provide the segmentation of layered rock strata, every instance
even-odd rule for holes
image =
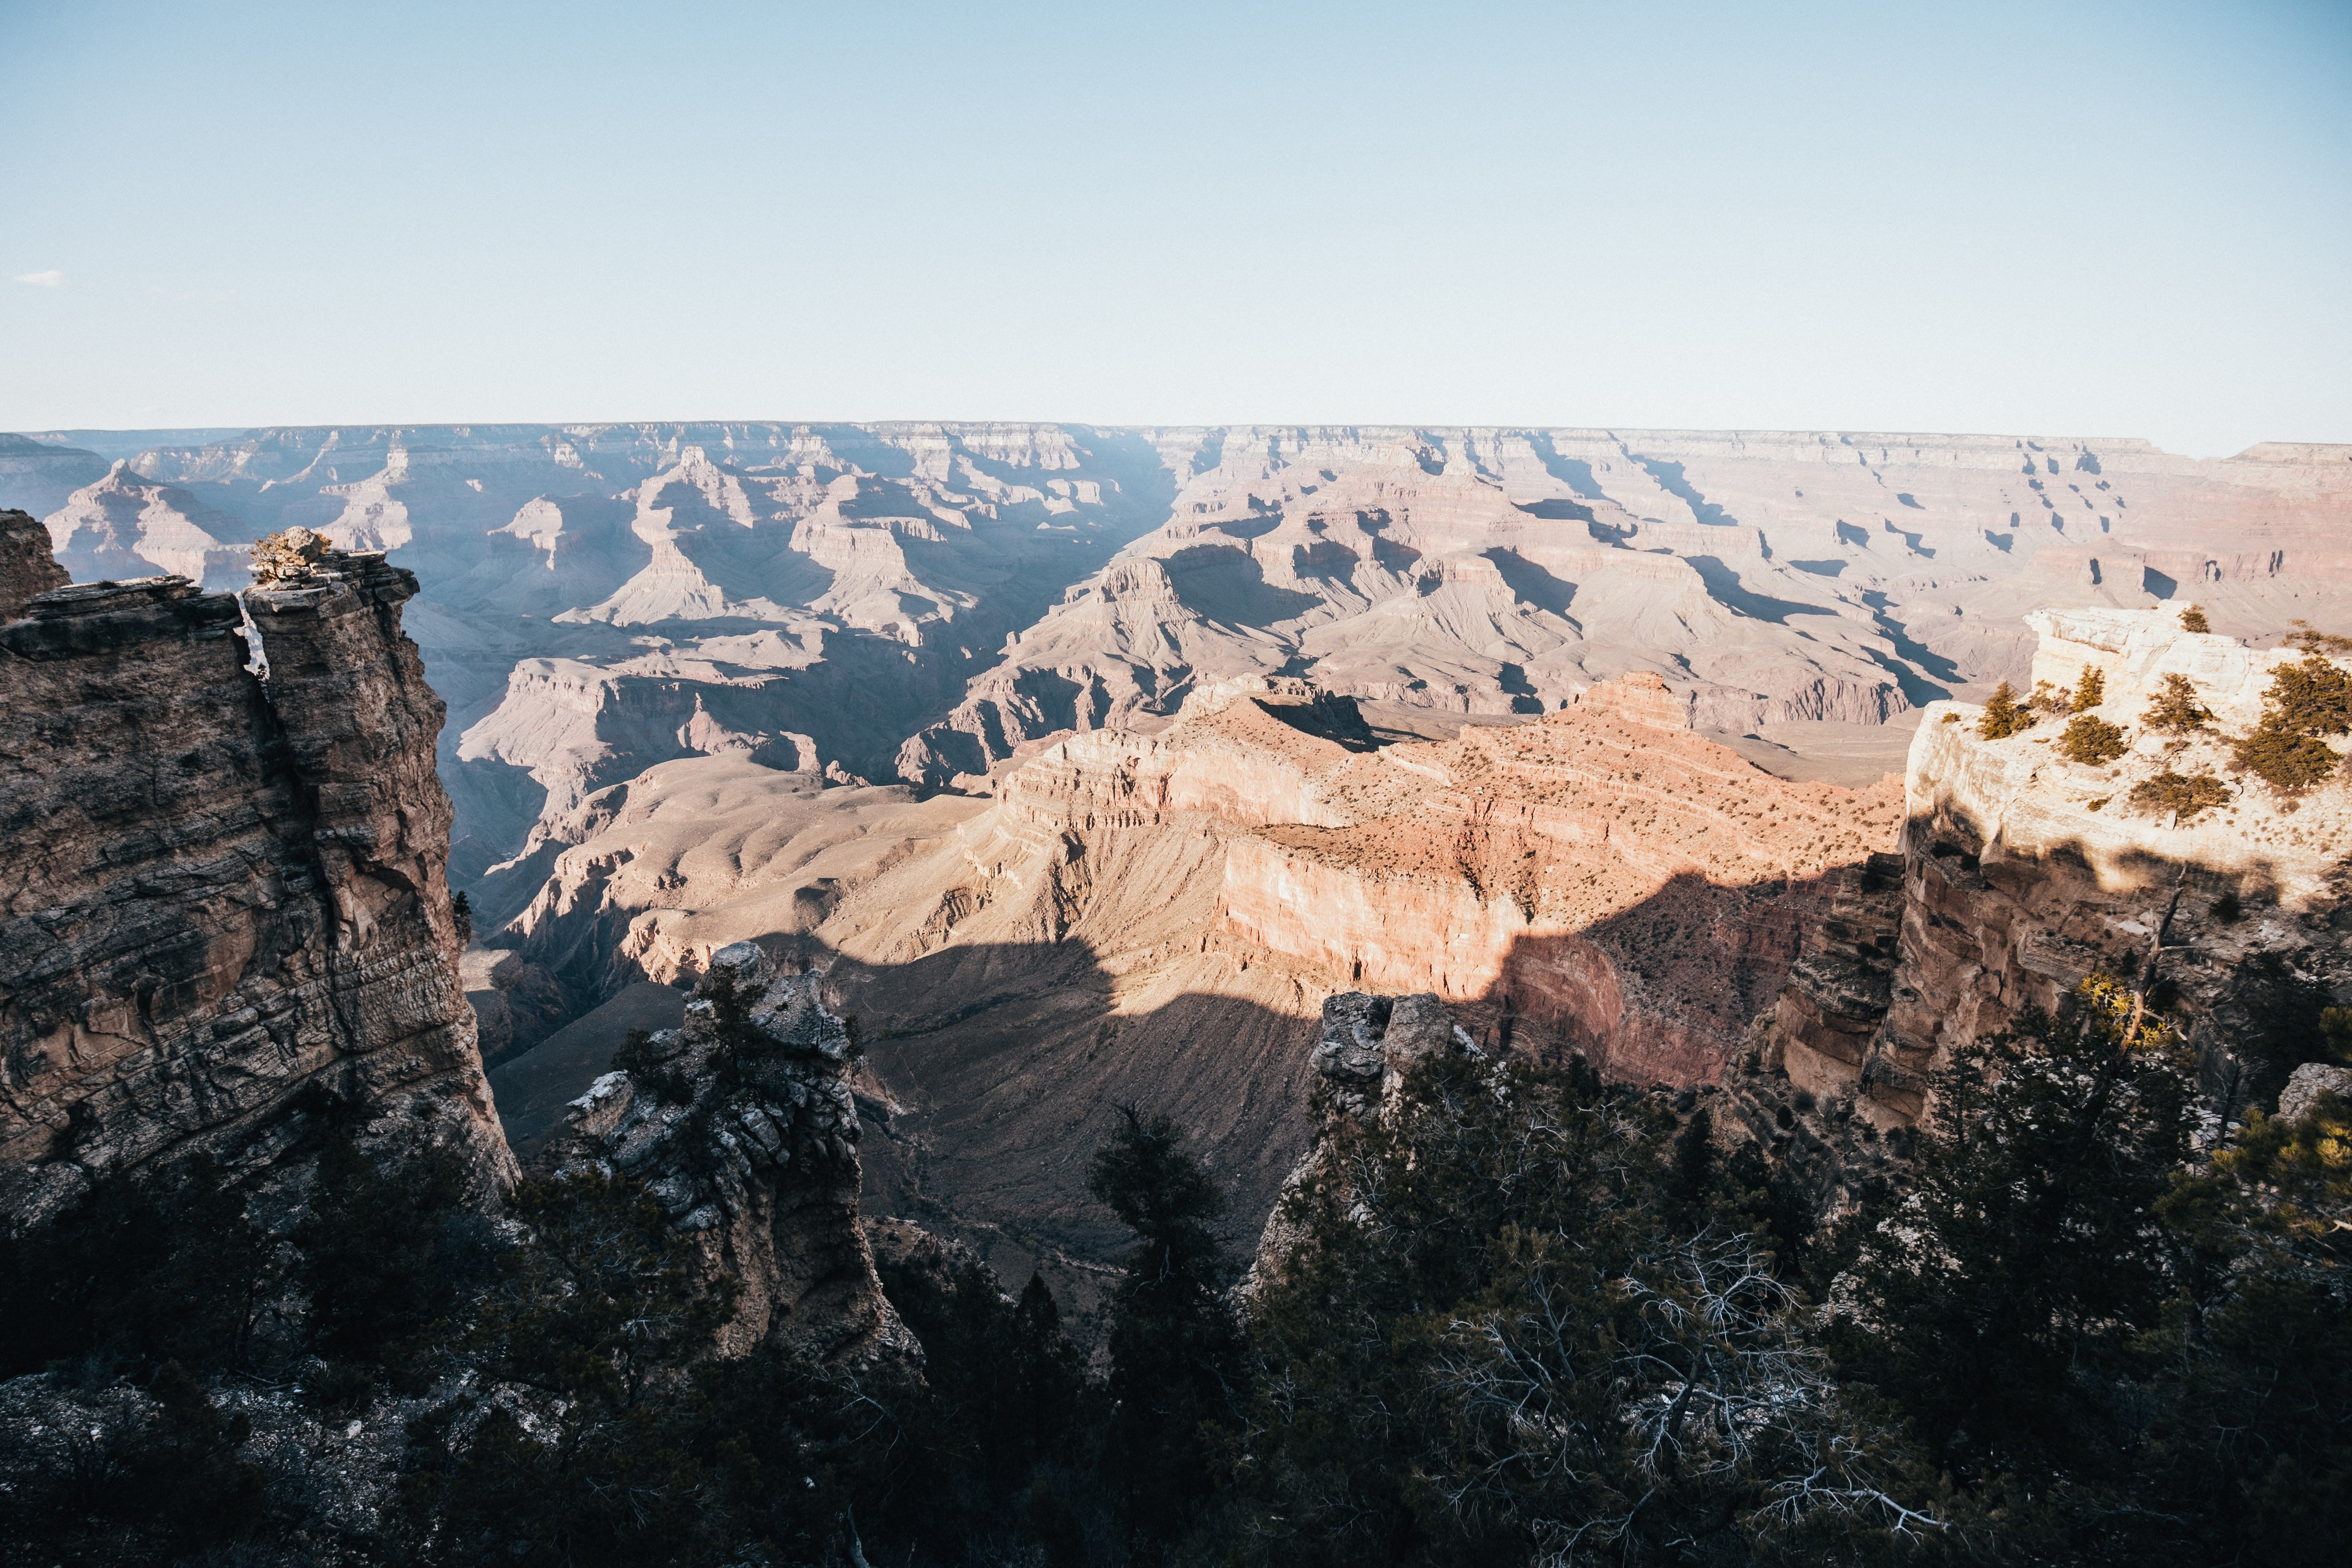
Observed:
[[[52,554],[47,531],[27,513],[18,510],[0,510],[0,623],[21,617],[28,601],[37,595],[68,585],[70,577]]]
[[[738,1282],[737,1311],[719,1339],[719,1353],[740,1356],[767,1340],[823,1359],[863,1360],[919,1352],[882,1290],[868,1242],[858,1223],[860,1124],[851,1091],[852,1044],[842,1020],[817,1002],[815,976],[779,974],[755,944],[746,942],[718,952],[682,1027],[657,1032],[633,1067],[603,1076],[574,1106],[540,1159],[558,1173],[592,1168],[641,1179],[690,1247],[701,1281],[730,1276]]]
[[[20,1223],[37,1222],[101,1172],[139,1170],[200,1151],[252,1170],[299,1142],[331,1100],[374,1125],[458,1151],[485,1195],[510,1176],[455,963],[458,943],[445,879],[450,806],[433,769],[442,710],[399,619],[416,581],[376,556],[336,554],[310,576],[232,598],[171,576],[37,593],[0,634],[0,1030],[6,1055],[0,1113],[0,1205]]]
[[[2057,745],[2063,718],[2000,740],[1982,738],[1976,706],[1936,703],[1912,744],[1906,777],[1897,948],[1889,952],[1884,896],[1868,895],[1815,934],[1778,1007],[1767,1057],[1815,1095],[1855,1094],[1869,1115],[1889,1123],[1911,1121],[1923,1110],[1927,1079],[1962,1046],[2009,1026],[2028,1006],[2052,1010],[2072,986],[2095,973],[2137,978],[2153,950],[2164,1002],[2205,1052],[2216,1091],[2226,1100],[2244,1067],[2227,1044],[2262,1027],[2263,989],[2283,974],[2340,1003],[2352,1001],[2352,944],[2343,926],[2352,888],[2352,792],[2339,777],[2296,795],[2233,772],[2228,731],[2252,727],[2277,668],[2306,656],[2182,629],[2171,611],[2037,615],[2036,678],[2072,688],[2094,666],[2102,671],[2105,700],[2091,713],[2125,730],[2128,751],[2096,767],[2067,761]],[[2189,678],[2215,721],[2181,737],[2148,731],[2143,717],[2170,674]],[[2223,783],[2226,802],[2195,813],[2133,805],[2133,787],[2166,773]]]

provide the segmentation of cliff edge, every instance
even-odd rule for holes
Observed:
[[[331,553],[307,574],[242,595],[203,594],[182,576],[61,586],[62,573],[9,528],[0,633],[0,1205],[18,1226],[37,1224],[98,1176],[209,1152],[235,1172],[265,1167],[331,1117],[459,1152],[482,1194],[510,1181],[514,1164],[498,1128],[456,962],[459,942],[445,882],[451,807],[434,770],[443,709],[399,620],[417,581],[376,555]]]

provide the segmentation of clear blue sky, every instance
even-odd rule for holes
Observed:
[[[2352,440],[2352,3],[1770,5],[1260,5],[237,4],[0,1],[0,427],[720,417],[1054,417],[1107,423],[1317,420],[2010,431],[2144,436],[2204,456],[2264,438]]]

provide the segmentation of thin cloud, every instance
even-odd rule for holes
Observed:
[[[66,277],[61,270],[51,269],[12,276],[12,280],[18,283],[37,287],[54,289],[62,287]]]

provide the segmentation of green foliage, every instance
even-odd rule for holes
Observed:
[[[473,914],[468,895],[461,890],[453,895],[451,901],[452,912],[460,945],[470,943],[474,930]]]
[[[2213,774],[2183,775],[2170,769],[2134,785],[2127,797],[2132,807],[2152,815],[2175,814],[2180,823],[2189,822],[2204,810],[2226,804],[2230,798],[2230,788]]]
[[[2352,729],[2352,678],[2325,657],[2313,653],[2296,664],[2279,667],[2265,695],[2267,724],[2274,714],[2279,727],[2300,735],[2341,735]]]
[[[2100,706],[2105,701],[2105,678],[2103,669],[2096,666],[2088,666],[2084,670],[2073,696],[2072,708],[2075,713],[2086,712]]]
[[[167,1360],[203,1369],[246,1364],[252,1351],[257,1320],[278,1277],[277,1248],[246,1216],[244,1198],[210,1158],[199,1156],[172,1173],[138,1182],[121,1175],[103,1176],[46,1226],[0,1244],[0,1375],[14,1376],[55,1363],[91,1359],[125,1365],[141,1376]]]
[[[2076,993],[2069,1015],[1986,1041],[1943,1075],[1916,1154],[1913,1190],[1857,1221],[1862,1246],[1835,1298],[1840,1370],[1906,1412],[2002,1558],[2084,1563],[2315,1564],[2336,1560],[2352,1514],[2352,1316],[2343,1309],[2352,1159],[2340,1102],[2292,1129],[2255,1115],[2242,1140],[2201,1164],[2189,1158],[2197,1103],[2194,1054],[2114,982],[2092,981]]]
[[[2080,987],[2064,1018],[2028,1017],[2016,1032],[1987,1037],[1937,1078],[1914,1158],[1913,1188],[1893,1212],[1870,1216],[1854,1265],[1838,1292],[1840,1363],[1907,1413],[1938,1463],[1976,1486],[2014,1473],[2042,1495],[2063,1474],[2121,1466],[2092,1394],[2098,1379],[2117,1373],[2137,1331],[2159,1320],[2168,1260],[2162,1235],[2147,1218],[2187,1153],[2195,1085],[2193,1058],[2160,1020],[2146,1019],[2131,1038],[2132,998],[2110,980]]]
[[[2238,769],[2257,774],[2282,795],[2297,795],[2328,778],[2341,764],[2341,760],[2329,745],[2313,736],[2297,733],[2284,724],[2273,722],[2274,715],[2266,714],[2263,721],[2233,746],[2232,763]]]
[[[1226,1211],[1227,1196],[1195,1156],[1182,1148],[1183,1130],[1166,1117],[1145,1117],[1132,1105],[1119,1107],[1110,1140],[1095,1153],[1087,1185],[1136,1236],[1114,1296],[1108,1338],[1113,1411],[1107,1437],[1108,1464],[1123,1480],[1129,1510],[1138,1529],[1158,1539],[1171,1539],[1184,1529],[1211,1493],[1214,1429],[1235,1422],[1244,1395],[1245,1348],[1239,1326],[1224,1299],[1234,1273],[1216,1225]]]
[[[415,1390],[426,1372],[423,1361],[443,1321],[488,1282],[492,1254],[486,1221],[460,1207],[466,1192],[463,1169],[448,1152],[431,1152],[397,1160],[381,1171],[346,1131],[334,1134],[321,1154],[306,1215],[294,1235],[302,1259],[299,1278],[310,1296],[311,1348],[331,1360],[383,1363],[399,1386]]]
[[[2188,678],[2176,672],[2166,674],[2161,690],[2142,719],[2144,726],[2167,734],[2185,735],[2206,725],[2213,716],[2200,705],[2197,688]]]
[[[2034,721],[2032,712],[2021,706],[2010,683],[2004,680],[1998,685],[1988,700],[1978,727],[1980,738],[1990,740],[2004,739],[2030,728]]]
[[[131,1447],[125,1467],[133,1509],[143,1501],[157,1521],[181,1540],[215,1541],[248,1534],[261,1523],[265,1509],[266,1472],[237,1452],[252,1432],[248,1416],[225,1415],[215,1407],[203,1386],[175,1360],[160,1368],[149,1390],[156,1404],[147,1429]]]
[[[2330,777],[2342,763],[2336,752],[2316,737],[2352,731],[2352,678],[2315,650],[2297,664],[2279,667],[2266,693],[2263,714],[2256,728],[2234,744],[2233,763],[2240,770],[2254,773],[2283,795],[2297,795]]]
[[[2123,755],[2126,750],[2123,729],[2086,713],[2078,713],[2068,724],[2060,740],[2059,750],[2067,759],[2080,763],[2097,765],[2111,762]]]
[[[2210,621],[2200,605],[2193,605],[2179,613],[2179,623],[2183,630],[2195,634],[2206,634],[2210,632]]]
[[[2246,1068],[2245,1082],[2238,1086],[2240,1100],[2249,1103],[2273,1105],[2294,1068],[2305,1062],[2333,1058],[2343,1042],[2346,1009],[2334,1008],[2326,984],[2297,971],[2281,953],[2267,951],[2252,953],[2239,968],[2224,1005],[2231,1052]],[[2332,1026],[2329,1014],[2339,1016]]]
[[[668,1231],[661,1206],[635,1180],[593,1173],[520,1183],[510,1200],[511,1213],[530,1229],[531,1243],[506,1254],[499,1281],[482,1302],[471,1342],[503,1378],[562,1398],[625,1407],[636,1402],[654,1381],[705,1346],[733,1314],[736,1281],[723,1275],[705,1289],[695,1280],[687,1247]]]
[[[1842,1407],[1804,1334],[1792,1294],[1750,1237],[1721,1225],[1738,1202],[1698,1115],[1669,1142],[1670,1121],[1643,1098],[1605,1092],[1588,1074],[1436,1058],[1412,1069],[1391,1117],[1337,1134],[1316,1181],[1286,1201],[1299,1239],[1251,1314],[1259,1375],[1234,1472],[1249,1512],[1229,1544],[1240,1561],[1288,1563],[1693,1563],[1885,1561],[1941,1527],[1906,1502],[1933,1484],[1908,1466],[1903,1443]]]
[[[2036,719],[2060,716],[2074,711],[2073,693],[2066,688],[2054,688],[2047,680],[2035,682],[2032,692],[2023,704]]]
[[[662,1104],[685,1105],[693,1100],[693,1088],[685,1071],[670,1065],[667,1058],[658,1053],[649,1032],[639,1027],[628,1031],[614,1057],[614,1067],[628,1074],[633,1086],[650,1093]]]

